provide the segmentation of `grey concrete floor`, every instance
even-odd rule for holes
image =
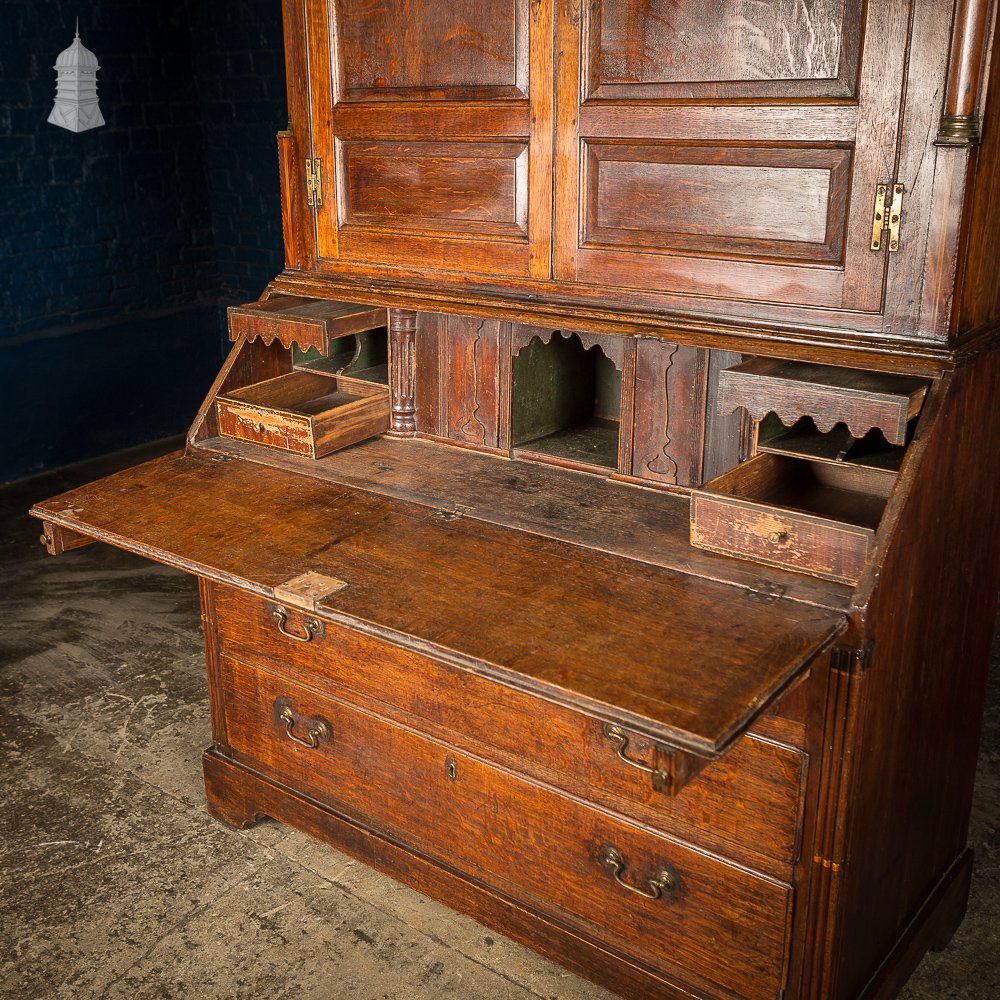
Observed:
[[[196,586],[192,578],[99,544],[51,560],[37,542],[38,524],[24,515],[31,503],[151,455],[163,447],[154,446],[0,488],[0,996],[7,998],[268,998],[384,1000],[530,1000],[609,1000],[610,995],[471,921],[295,831],[270,822],[236,833],[212,821],[204,811],[199,754],[210,741]],[[970,836],[977,859],[969,915],[946,952],[927,956],[903,994],[904,1000],[1000,998],[1000,672],[997,644]]]

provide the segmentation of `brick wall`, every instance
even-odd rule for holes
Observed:
[[[57,0],[5,0],[0,5],[0,421],[0,481],[183,430],[221,361],[225,338],[220,302],[255,297],[282,265],[274,133],[286,123],[279,0],[255,0],[209,5],[193,0],[95,0],[86,6]],[[55,92],[54,57],[71,42],[76,13],[81,13],[81,39],[100,57],[99,94],[107,126],[77,135],[46,123]]]
[[[227,300],[241,302],[256,297],[283,266],[277,156],[275,134],[287,124],[280,0],[228,0],[224,3],[191,3],[194,67],[202,116],[203,148],[220,291]]]

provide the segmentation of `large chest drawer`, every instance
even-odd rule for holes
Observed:
[[[477,755],[529,775],[585,799],[781,875],[796,856],[801,818],[806,756],[797,749],[753,736],[744,737],[725,757],[706,766],[678,795],[660,791],[649,770],[667,765],[668,753],[625,729],[617,734],[603,721],[535,697],[494,680],[443,663],[327,621],[312,635],[305,629],[307,616],[286,608],[285,631],[311,640],[299,642],[278,630],[273,603],[227,588],[216,588],[217,629],[223,652],[269,668],[332,697],[340,697],[418,728]]]
[[[792,889],[776,880],[749,871],[459,751],[449,745],[226,656],[221,661],[229,739],[236,757],[305,795],[332,806],[462,872],[549,913],[627,955],[671,971],[689,984],[716,994],[725,989],[747,998],[775,997],[782,990]]]

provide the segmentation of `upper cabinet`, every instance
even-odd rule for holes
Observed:
[[[542,304],[613,325],[616,318],[671,327],[680,339],[693,322],[739,332],[783,331],[790,338],[943,342],[956,325],[963,228],[975,171],[985,162],[972,141],[934,143],[943,122],[979,123],[984,51],[994,8],[985,0],[953,5],[925,0],[285,0],[293,133],[284,156],[286,215],[296,226],[291,269],[321,274],[330,287],[371,286],[457,309],[513,307],[533,322]],[[967,280],[987,289],[996,267],[973,264]]]

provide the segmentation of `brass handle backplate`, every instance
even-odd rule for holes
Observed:
[[[611,742],[619,759],[628,765],[651,775],[652,782],[654,789],[661,792],[667,790],[670,785],[670,775],[662,769],[643,762],[634,760],[628,757],[625,752],[629,739],[623,728],[617,725],[605,722],[602,726],[603,735]]]
[[[650,900],[662,899],[665,893],[671,893],[677,888],[678,878],[676,874],[670,867],[665,865],[654,877],[648,880],[649,891],[634,886],[625,881],[622,876],[625,869],[625,859],[618,849],[610,845],[604,845],[601,850],[600,857],[600,863],[611,871],[617,884],[634,894]]]
[[[297,720],[294,712],[289,705],[284,705],[279,714],[279,718],[285,725],[285,734],[287,738],[299,745],[309,749],[317,749],[322,742],[329,742],[332,738],[332,733],[328,724],[322,720],[313,720],[307,731],[308,739],[297,736],[293,731]]]
[[[316,618],[306,618],[303,622],[303,631],[301,635],[288,631],[286,627],[288,616],[287,610],[281,606],[277,606],[272,610],[272,615],[276,621],[279,632],[286,637],[297,642],[309,642],[323,629],[321,624]]]

